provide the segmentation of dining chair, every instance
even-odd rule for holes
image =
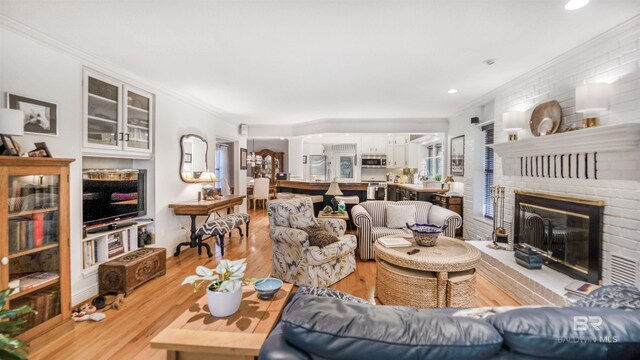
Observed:
[[[253,201],[253,209],[255,210],[257,206],[256,203],[258,201],[263,201],[263,207],[267,208],[266,207],[266,203],[269,199],[270,195],[269,193],[270,183],[270,178],[255,178],[254,183],[253,194],[249,196],[249,199]]]

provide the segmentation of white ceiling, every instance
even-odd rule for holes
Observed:
[[[0,13],[62,42],[158,85],[172,89],[206,104],[239,121],[256,124],[305,122],[321,118],[413,118],[446,117],[483,94],[640,13],[640,0],[592,0],[588,7],[572,12],[564,11],[564,0],[317,1],[131,1],[90,0],[84,1],[0,0]],[[486,58],[497,58],[497,63],[490,67],[483,64]],[[449,95],[447,90],[453,87],[459,89],[459,94]]]

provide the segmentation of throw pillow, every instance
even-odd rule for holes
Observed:
[[[309,235],[309,242],[311,246],[325,247],[326,246],[339,241],[339,239],[334,235],[330,233],[325,231],[318,225],[308,227],[300,229],[304,231]]]
[[[489,359],[499,351],[502,345],[502,337],[488,322],[474,319],[453,317],[444,314],[426,313],[387,306],[354,303],[335,298],[327,298],[306,295],[293,297],[281,319],[284,327],[283,335],[288,343],[308,353],[312,359],[356,360],[389,359],[399,360],[432,359],[446,360],[479,359]]]
[[[503,335],[505,345],[513,352],[542,358],[565,359],[575,359],[579,353],[582,358],[592,360],[603,359],[640,359],[640,312],[605,308],[571,307],[560,308],[550,307],[534,308],[527,308],[517,309],[492,316],[486,319]]]
[[[407,223],[411,225],[415,224],[415,217],[416,207],[412,205],[398,205],[388,204],[386,207],[386,228],[398,229],[405,228]]]
[[[305,295],[312,295],[317,297],[332,298],[337,298],[345,301],[364,304],[369,304],[369,302],[363,299],[334,289],[322,287],[316,287],[307,285],[303,285],[298,288],[296,292],[296,296]]]
[[[594,307],[618,309],[629,310],[640,310],[640,290],[632,286],[614,285],[607,286],[604,286],[594,291],[582,299],[573,304],[572,306],[579,307]]]
[[[303,213],[304,214],[293,214],[289,216],[289,221],[292,228],[301,229],[310,227],[314,226],[318,226],[317,220],[312,216],[310,217]]]

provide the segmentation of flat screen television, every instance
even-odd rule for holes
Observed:
[[[84,170],[83,175],[83,225],[89,227],[114,223],[124,220],[146,215],[146,170],[136,170],[102,169],[98,170]]]

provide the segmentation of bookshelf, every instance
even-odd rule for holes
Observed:
[[[23,333],[18,337],[29,344],[33,339],[38,338],[37,342],[31,344],[32,350],[72,328],[70,296],[69,251],[69,165],[74,159],[38,158],[31,158],[0,156],[0,205],[0,243],[0,287],[15,289],[8,299],[9,307],[13,308],[24,305],[30,305],[37,313],[24,316]]]
[[[154,229],[154,222],[150,219],[137,219],[133,225],[116,229],[93,234],[89,234],[82,240],[83,248],[83,277],[89,277],[97,273],[99,265],[128,253],[142,247],[155,244]]]

